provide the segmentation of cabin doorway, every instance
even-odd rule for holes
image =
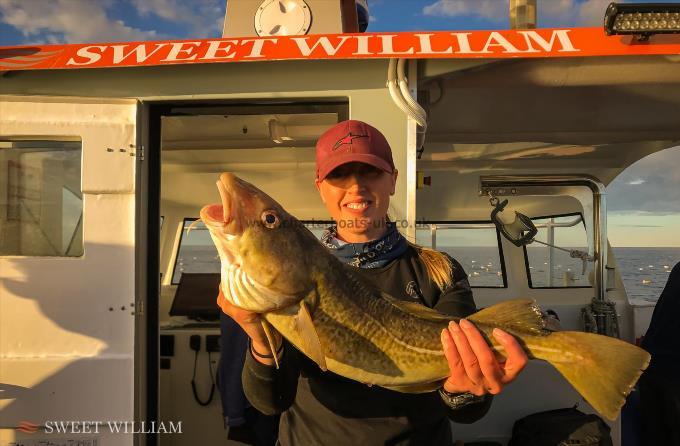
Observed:
[[[145,299],[145,316],[138,327],[138,357],[146,358],[138,366],[138,387],[146,390],[138,394],[139,414],[146,413],[145,419],[166,423],[165,427],[182,422],[182,434],[147,434],[145,443],[177,446],[199,444],[249,445],[248,428],[240,428],[239,407],[248,404],[239,393],[240,379],[238,364],[245,350],[236,348],[244,339],[220,322],[220,311],[216,304],[219,282],[220,260],[205,228],[200,222],[188,233],[187,228],[196,220],[203,205],[220,201],[215,183],[221,172],[229,171],[259,186],[302,220],[324,224],[325,210],[314,188],[314,145],[319,135],[329,127],[349,117],[348,98],[334,98],[145,104],[140,117],[147,125],[141,126],[140,140],[144,142],[143,167],[137,174],[138,190],[138,238],[144,242],[138,252],[138,291]],[[222,352],[229,355],[228,367],[219,368]],[[230,435],[243,441],[229,440]]]

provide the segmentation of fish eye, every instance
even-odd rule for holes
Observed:
[[[263,211],[261,218],[264,226],[270,229],[273,229],[279,226],[280,220],[277,214],[273,211]]]

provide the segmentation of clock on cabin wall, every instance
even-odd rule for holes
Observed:
[[[256,12],[254,22],[255,30],[258,36],[270,36],[303,35],[309,31],[312,19],[311,9],[304,0],[265,0],[261,4]]]

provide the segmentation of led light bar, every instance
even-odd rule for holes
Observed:
[[[669,34],[680,33],[680,3],[611,3],[606,10],[604,22],[605,31],[607,35],[636,35],[646,38],[653,34]]]

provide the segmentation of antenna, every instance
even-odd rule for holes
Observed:
[[[510,0],[509,4],[510,26],[511,29],[535,29],[537,26],[537,0]]]

